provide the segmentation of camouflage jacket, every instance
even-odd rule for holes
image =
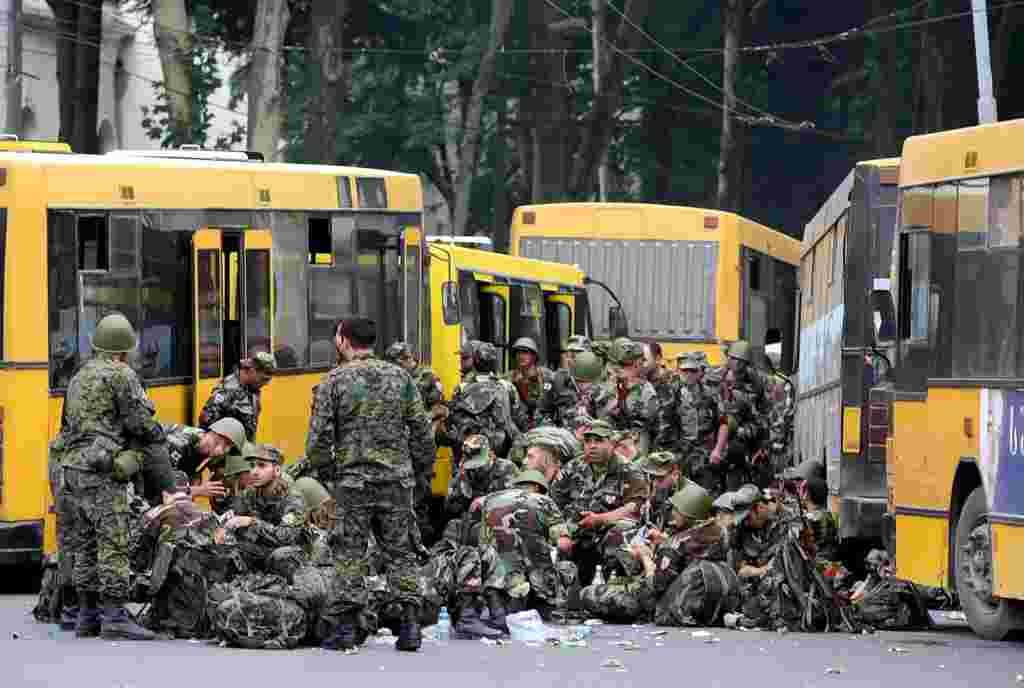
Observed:
[[[714,519],[708,519],[685,530],[670,534],[667,540],[657,547],[654,552],[655,574],[651,582],[656,594],[662,594],[682,571],[696,560],[727,562],[729,553],[727,541],[721,528]]]
[[[772,450],[776,452],[784,452],[790,446],[794,412],[788,400],[776,402],[771,402],[771,408],[769,418],[769,436]]]
[[[301,494],[290,484],[281,478],[262,487],[247,487],[234,502],[236,516],[252,516],[256,520],[249,527],[236,529],[236,537],[241,541],[264,546],[269,550],[284,546],[300,544],[302,539],[306,513],[305,503]]]
[[[554,375],[551,392],[547,397],[543,414],[544,424],[549,424],[575,431],[591,419],[593,397],[601,385],[594,383],[586,383],[576,380],[567,370],[559,370]]]
[[[474,382],[458,384],[449,403],[450,414],[448,421],[447,443],[456,448],[456,454],[460,453],[463,439],[469,434],[477,433],[487,435],[491,445],[499,455],[503,455],[519,435],[520,431],[513,419],[519,413],[520,405],[517,393],[510,383],[491,374],[477,374]]]
[[[570,530],[574,535],[577,528],[575,523],[583,512],[606,513],[620,508],[632,502],[639,507],[649,497],[649,485],[644,475],[634,464],[623,461],[619,456],[612,456],[605,465],[592,464],[578,458],[563,466],[561,474],[556,480],[557,486],[552,489],[564,502],[561,506],[566,518],[570,523]]]
[[[205,459],[201,454],[199,448],[199,442],[206,431],[198,428],[179,424],[169,424],[164,427],[170,461],[173,468],[184,472],[191,478],[196,477],[199,467]]]
[[[670,521],[673,508],[669,500],[673,494],[684,486],[687,481],[682,476],[667,487],[658,488],[652,481],[649,496],[641,506],[641,521],[659,529],[665,529]]]
[[[736,440],[746,444],[751,451],[758,448],[768,440],[769,417],[771,412],[771,405],[766,396],[764,382],[760,374],[752,369],[747,369],[731,390],[726,390],[724,386],[719,386],[717,395],[720,413],[727,418],[730,428],[730,440]]]
[[[424,406],[428,411],[437,405],[444,403],[443,388],[440,380],[431,368],[423,366],[419,366],[411,372],[412,377],[420,393]]]
[[[627,387],[626,383],[618,384],[606,383],[599,386],[591,399],[590,410],[591,417],[609,422],[618,431],[637,431],[643,433],[650,439],[656,438],[657,434],[660,407],[657,394],[652,384],[644,381],[635,383]]]
[[[521,431],[526,432],[542,423],[546,397],[551,393],[554,375],[549,369],[538,366],[526,371],[518,369],[512,370],[504,377],[514,388],[521,403],[514,418]]]
[[[247,438],[251,441],[255,438],[261,407],[261,393],[259,389],[241,384],[237,372],[224,378],[213,390],[210,397],[205,404],[199,418],[199,425],[203,428],[208,428],[214,423],[223,418],[234,418],[241,422],[246,432]]]
[[[652,376],[650,381],[654,388],[659,400],[660,405],[663,407],[671,403],[681,382],[681,378],[672,370],[665,367],[660,367]]]
[[[86,362],[69,382],[65,398],[63,424],[58,445],[63,448],[61,465],[86,471],[107,473],[112,470],[114,456],[126,447],[130,439],[146,445],[164,440],[164,431],[155,418],[155,407],[144,391],[136,374],[128,365],[103,354],[97,354],[94,358]]]
[[[696,447],[703,446],[710,448],[714,443],[719,425],[719,413],[717,395],[703,383],[695,385],[679,384],[670,403],[662,408],[657,443],[658,447],[675,453],[684,460]]]
[[[804,518],[813,533],[817,554],[816,558],[820,562],[838,561],[838,550],[839,544],[838,527],[834,515],[825,509],[804,512]]]
[[[482,497],[492,493],[510,488],[512,479],[518,474],[519,470],[511,460],[496,458],[489,468],[472,471],[470,476],[464,470],[455,475],[450,481],[445,502],[446,511],[450,514],[459,514],[468,510],[473,500],[478,497]],[[481,484],[475,484],[471,477],[475,477],[475,473],[480,473]]]
[[[753,566],[764,566],[772,560],[777,550],[794,530],[799,530],[799,517],[795,518],[780,510],[779,514],[762,529],[752,529],[744,523],[735,527],[729,535],[731,564],[738,571],[744,562]]]
[[[320,482],[358,488],[369,482],[398,482],[409,488],[428,483],[432,480],[435,446],[429,418],[412,378],[400,367],[369,356],[361,356],[329,371],[316,389],[305,454],[315,468]]]

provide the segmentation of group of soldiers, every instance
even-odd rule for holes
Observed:
[[[334,329],[338,363],[314,388],[305,453],[287,466],[280,450],[254,441],[260,414],[260,391],[276,371],[273,355],[256,352],[215,388],[195,428],[158,423],[153,404],[126,360],[138,339],[127,319],[114,313],[98,323],[93,354],[68,383],[61,429],[50,448],[50,475],[58,519],[58,559],[41,594],[36,616],[75,630],[77,636],[145,640],[161,637],[208,637],[251,648],[291,648],[303,643],[353,653],[368,635],[385,626],[395,629],[397,650],[419,650],[422,625],[433,623],[444,606],[452,610],[457,638],[496,638],[508,633],[507,615],[534,608],[545,618],[575,613],[676,625],[723,623],[811,630],[855,624],[834,588],[836,528],[825,506],[823,466],[808,461],[779,475],[771,466],[784,451],[787,404],[752,364],[749,344],[733,343],[725,366],[713,369],[700,354],[682,358],[677,372],[664,369],[657,344],[620,339],[604,346],[576,336],[567,343],[557,372],[539,366],[537,344],[526,337],[514,343],[515,370],[499,377],[497,348],[487,342],[467,342],[461,353],[462,380],[446,402],[437,378],[400,341],[376,358],[376,325],[366,318],[343,318]],[[450,446],[454,457],[445,507],[447,523],[439,537],[424,537],[437,446]],[[129,601],[145,603],[138,619],[125,609]],[[196,497],[209,498],[210,511],[195,506]]]

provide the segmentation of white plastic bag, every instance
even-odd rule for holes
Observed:
[[[512,639],[522,642],[544,643],[550,634],[539,613],[533,608],[519,613],[507,615],[506,622]]]

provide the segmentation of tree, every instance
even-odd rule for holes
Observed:
[[[54,14],[57,27],[57,72],[60,118],[59,137],[79,153],[99,153],[98,121],[99,99],[100,51],[102,43],[102,0],[46,0]]]
[[[251,48],[251,61],[248,73],[248,149],[262,153],[266,161],[277,160],[280,143],[283,137],[285,112],[285,95],[282,88],[284,64],[283,57],[284,40],[291,14],[287,0],[258,0]]]
[[[193,143],[193,37],[185,0],[152,0],[155,38],[164,78],[163,83],[167,106],[170,137],[177,145]]]
[[[724,96],[718,167],[718,181],[717,204],[720,209],[738,211],[742,190],[740,186],[742,167],[739,159],[741,146],[738,124],[735,115],[737,105],[736,90],[737,72],[740,59],[740,50],[747,10],[747,0],[722,0],[723,26],[723,68],[722,91]]]
[[[307,63],[311,78],[308,84],[303,149],[303,161],[309,162],[335,163],[340,128],[339,123],[345,112],[348,93],[348,82],[345,57],[343,51],[345,43],[346,18],[352,4],[366,4],[366,0],[312,0],[306,43]]]

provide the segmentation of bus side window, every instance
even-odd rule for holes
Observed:
[[[572,333],[572,311],[568,304],[559,301],[547,300],[545,306],[546,327],[548,338],[548,365],[553,371],[561,367],[561,353]]]

